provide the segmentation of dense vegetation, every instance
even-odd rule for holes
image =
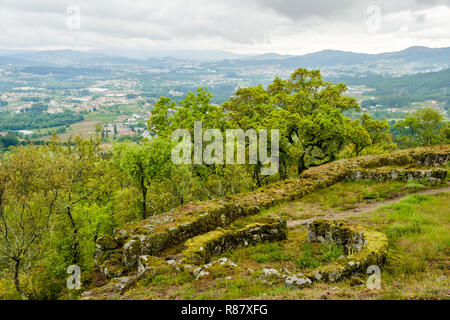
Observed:
[[[450,69],[446,69],[438,72],[421,73],[410,75],[406,75],[395,78],[385,78],[380,76],[370,77],[364,80],[365,83],[369,88],[376,88],[375,95],[380,96],[386,96],[393,95],[402,96],[402,95],[411,97],[415,95],[419,102],[421,97],[426,98],[440,98],[446,96],[446,92],[449,88],[450,78]]]
[[[379,75],[374,75],[361,78],[356,78],[350,77],[341,79],[350,85],[355,84],[364,85],[375,90],[371,92],[375,99],[362,101],[362,107],[373,106],[378,104],[385,107],[391,107],[401,108],[409,106],[412,102],[419,102],[429,100],[434,100],[442,102],[446,111],[450,106],[450,98],[449,94],[450,90],[450,69],[446,69],[438,72],[421,73],[412,75],[406,75],[399,77],[383,77]],[[395,118],[395,115],[390,114],[389,118]]]
[[[19,142],[18,136],[10,133],[8,133],[8,134],[4,136],[0,136],[0,151],[4,152],[5,151],[11,146],[16,146],[20,143]]]
[[[4,131],[13,130],[25,130],[46,128],[69,125],[83,120],[83,116],[66,110],[65,112],[51,114],[46,112],[48,108],[47,105],[38,102],[33,104],[31,107],[23,110],[19,113],[13,114],[6,112],[0,113],[0,130]]]
[[[55,135],[49,144],[38,146],[19,146],[2,153],[0,161],[0,298],[58,298],[67,293],[65,287],[67,266],[75,264],[83,270],[83,283],[95,282],[94,263],[95,242],[100,237],[129,222],[159,214],[189,201],[211,199],[249,190],[291,176],[295,176],[307,169],[339,158],[387,151],[399,147],[393,139],[387,121],[372,120],[367,114],[355,120],[346,117],[343,112],[360,109],[355,99],[345,96],[346,86],[323,81],[319,71],[299,69],[286,80],[277,78],[266,88],[259,86],[238,89],[234,96],[221,106],[211,104],[211,95],[205,88],[189,94],[179,104],[163,96],[156,105],[148,122],[148,128],[155,137],[149,141],[145,139],[137,143],[123,142],[114,144],[112,148],[102,148],[100,129],[96,137],[86,140],[77,137],[68,141],[59,141]],[[171,160],[171,152],[175,142],[170,139],[175,129],[184,128],[193,131],[194,121],[203,121],[203,131],[211,127],[222,131],[230,128],[247,130],[280,129],[280,169],[278,175],[262,176],[260,170],[264,163],[235,165],[209,164],[174,164]],[[397,140],[400,146],[428,145],[449,142],[449,126],[432,110],[425,110],[412,115],[394,128],[406,138]],[[17,125],[21,119],[29,121],[27,128],[38,125],[43,106],[35,103],[32,109],[15,116],[14,120],[3,118],[2,125]]]

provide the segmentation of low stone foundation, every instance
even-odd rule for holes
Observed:
[[[330,242],[344,246],[348,251],[348,255],[339,259],[334,263],[320,267],[307,274],[287,275],[283,275],[287,286],[301,288],[311,284],[316,281],[334,282],[351,276],[358,273],[366,273],[368,266],[375,265],[380,267],[384,264],[387,253],[388,245],[387,237],[382,233],[375,231],[362,231],[351,225],[343,222],[321,220],[317,220],[308,224],[308,241]]]
[[[217,229],[211,232],[189,239],[185,244],[186,249],[183,252],[182,264],[187,264],[200,265],[208,263],[213,255],[215,256],[235,248],[253,245],[267,241],[274,241],[285,240],[287,236],[286,229],[286,221],[282,220],[273,220],[266,222],[252,223],[240,229],[232,230]]]
[[[316,220],[308,224],[307,229],[307,238],[308,242],[334,243],[334,244],[344,246],[346,254],[356,253],[361,250],[366,243],[363,233],[356,230],[348,224],[341,222],[334,222],[322,220]]]

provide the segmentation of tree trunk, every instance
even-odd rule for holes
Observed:
[[[355,146],[355,156],[358,157],[364,148],[365,147],[359,146]]]
[[[304,154],[303,157],[302,155],[298,161],[297,165],[298,175],[299,175],[306,169],[304,159]]]
[[[284,180],[287,179],[287,167],[286,160],[284,159],[281,160],[280,173],[279,171],[280,176],[280,180]]]
[[[20,259],[14,259],[14,272],[13,270],[14,283],[16,290],[20,295],[22,298],[23,296],[23,292],[21,286],[20,287],[19,275]]]
[[[259,173],[260,167],[259,165],[256,165],[254,171],[254,179],[255,179],[257,183],[257,187],[260,188],[262,186],[260,177]]]
[[[76,227],[73,231],[73,237],[74,241],[73,250],[73,264],[77,265],[79,263],[80,259],[80,249],[79,242],[77,234],[78,233],[78,229]]]
[[[142,215],[143,219],[146,219],[147,217],[146,198],[147,200],[147,190],[144,185],[143,187],[142,185],[142,200],[143,198],[142,207]]]
[[[183,206],[184,204],[184,187],[183,187],[180,194],[180,206]]]
[[[78,233],[78,228],[72,215],[70,207],[70,205],[67,209],[67,214],[69,218],[72,228],[73,247],[72,250],[72,263],[76,265],[79,262],[80,258],[79,246]]]
[[[147,217],[146,198],[147,200],[147,189],[145,181],[145,172],[143,168],[142,163],[139,162],[138,165],[140,173],[140,187],[142,195],[142,202],[143,200],[142,207],[142,215],[143,219],[146,219]]]

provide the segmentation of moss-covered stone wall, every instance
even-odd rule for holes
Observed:
[[[427,179],[430,182],[435,182],[438,180],[444,180],[447,175],[447,170],[443,169],[432,169],[428,170],[416,169],[388,168],[383,168],[379,169],[358,169],[350,171],[346,179],[349,180],[372,180],[376,181],[395,180]]]
[[[307,240],[310,242],[323,242],[332,243],[343,246],[345,249],[347,254],[357,252],[361,250],[365,243],[364,237],[363,233],[356,230],[349,225],[343,222],[337,222],[318,220],[309,223],[307,229]]]
[[[197,236],[186,241],[185,246],[186,248],[183,252],[183,258],[182,263],[187,264],[199,265],[208,263],[212,256],[218,255],[231,249],[255,244],[267,241],[277,241],[286,239],[287,235],[286,230],[286,221],[282,220],[274,220],[270,221],[249,224],[242,228],[234,230],[219,228],[213,231]]]
[[[337,221],[317,220],[308,225],[308,241],[317,242],[329,242],[342,245],[347,248],[347,255],[339,259],[334,263],[320,267],[306,274],[288,275],[282,275],[285,279],[286,285],[288,286],[301,288],[311,284],[316,281],[333,282],[346,278],[358,273],[366,273],[368,267],[374,265],[381,268],[384,264],[388,248],[388,239],[383,233],[371,230],[365,230],[360,227]]]

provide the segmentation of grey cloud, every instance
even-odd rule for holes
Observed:
[[[321,17],[325,19],[341,17],[348,15],[349,11],[357,11],[354,7],[363,8],[361,1],[353,0],[332,1],[322,0],[305,1],[303,0],[256,0],[262,7],[269,8],[293,20],[306,19],[313,17]]]
[[[326,39],[333,37],[342,37],[348,39],[365,32],[367,15],[366,11],[369,5],[376,5],[381,8],[384,19],[380,33],[395,32],[407,23],[410,31],[419,36],[432,38],[433,29],[440,38],[448,28],[448,22],[437,23],[421,10],[440,5],[450,5],[450,0],[433,0],[429,1],[407,0],[343,0],[339,1],[325,0],[214,0],[166,0],[162,1],[142,0],[0,0],[0,47],[36,47],[53,46],[99,48],[111,46],[189,46],[194,49],[200,44],[217,49],[226,45],[233,48],[249,48],[290,41],[290,36],[300,38],[306,47],[308,39],[316,41],[322,36]],[[81,30],[71,31],[66,27],[67,7],[74,4],[80,6],[82,26]],[[389,17],[399,12],[410,12],[398,20]],[[420,33],[421,25],[427,32]],[[348,41],[349,49],[353,45]]]
[[[168,40],[187,37],[208,37],[215,36],[239,43],[252,43],[264,41],[268,31],[272,30],[282,19],[268,12],[255,11],[256,7],[247,11],[248,6],[239,1],[200,1],[196,0],[184,1],[149,2],[141,0],[128,2],[116,0],[104,1],[94,1],[80,0],[76,4],[81,9],[82,27],[84,32],[102,33],[109,36],[124,37],[140,37],[155,40]],[[6,0],[0,4],[9,14],[15,16],[16,23],[21,24],[23,28],[34,26],[46,26],[52,29],[65,31],[66,8],[73,3],[69,1],[57,2],[56,6],[52,6],[53,1],[45,1],[38,7],[37,2],[29,1],[18,3]],[[48,15],[52,15],[53,19],[47,19]],[[3,23],[7,29],[7,24]]]
[[[374,5],[378,6],[382,10],[383,14],[388,14],[406,10],[413,11],[433,7],[437,5],[450,5],[450,0],[392,0],[388,1],[372,0],[342,0],[338,1],[322,0],[254,0],[262,7],[269,8],[293,20],[307,19],[313,17],[319,17],[325,20],[347,20],[358,21],[365,18],[366,10],[369,6]]]
[[[424,23],[426,18],[426,14],[424,13],[420,14],[413,15],[416,21],[416,22],[420,23]]]

